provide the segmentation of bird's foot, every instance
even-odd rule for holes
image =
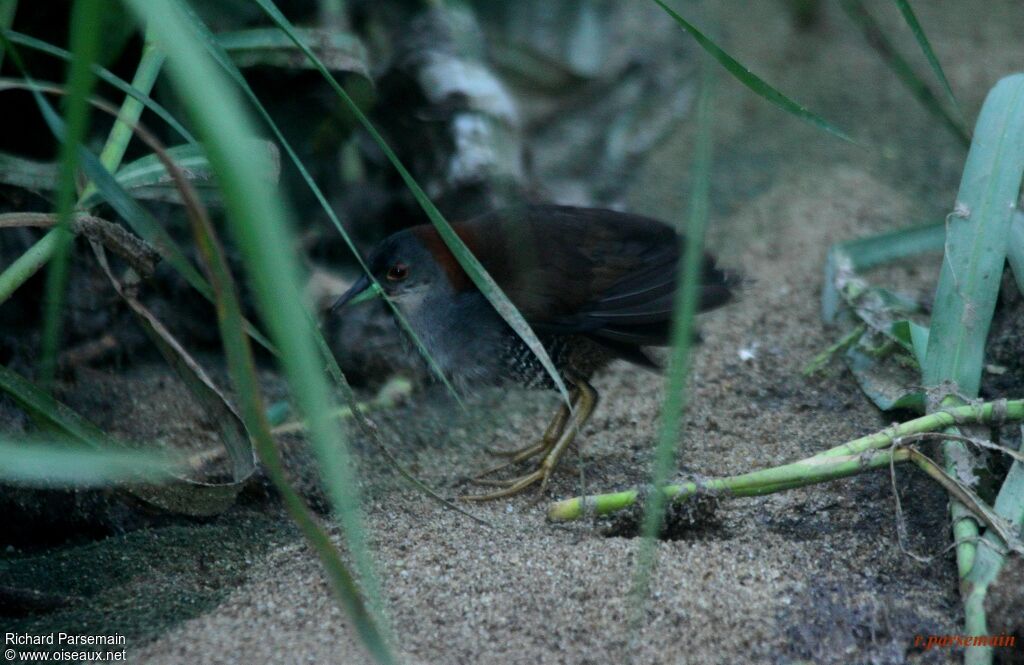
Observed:
[[[511,451],[487,451],[493,454],[509,458],[506,461],[488,468],[473,477],[475,482],[493,473],[527,460],[549,450],[555,442],[542,441]],[[483,484],[490,484],[485,482]]]
[[[543,463],[539,468],[532,472],[519,477],[505,480],[493,479],[473,479],[475,483],[483,485],[493,486],[502,488],[492,492],[476,495],[466,495],[459,498],[468,501],[486,501],[499,499],[518,494],[531,485],[539,481],[541,485],[535,502],[542,498],[552,471],[554,467]]]

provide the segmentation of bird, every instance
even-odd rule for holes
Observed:
[[[644,216],[606,209],[546,204],[525,204],[494,210],[450,226],[525,319],[545,349],[569,394],[569,404],[562,402],[540,439],[515,451],[496,453],[509,458],[475,477],[476,482],[498,488],[488,493],[467,495],[463,499],[481,501],[512,496],[539,482],[541,497],[559,461],[594,412],[600,396],[589,380],[612,360],[621,359],[649,369],[660,369],[644,348],[669,345],[684,238],[666,223]],[[531,349],[501,316],[467,274],[433,225],[425,224],[404,229],[382,240],[367,256],[368,271],[335,301],[332,312],[372,294],[374,280],[417,336],[447,380],[463,390],[485,385],[509,386],[553,390],[557,386]],[[705,312],[733,301],[740,279],[736,272],[720,268],[712,255],[704,252],[699,273],[697,310]],[[537,458],[534,470],[510,479],[487,478],[496,471]]]

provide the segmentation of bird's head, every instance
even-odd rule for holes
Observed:
[[[430,229],[418,228],[401,231],[388,237],[376,246],[370,254],[367,262],[370,272],[380,285],[386,297],[400,307],[407,308],[418,306],[429,294],[453,287],[452,275],[461,271],[453,257]],[[377,295],[370,278],[364,274],[337,300],[332,309],[336,310],[347,304],[353,304],[367,300]]]

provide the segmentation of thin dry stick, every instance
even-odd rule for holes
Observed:
[[[932,460],[912,447],[908,448],[913,462],[948,491],[955,499],[959,501],[990,529],[999,536],[1011,551],[1024,556],[1024,544],[1014,532],[1014,528],[990,509],[981,498],[963,484],[948,474]]]

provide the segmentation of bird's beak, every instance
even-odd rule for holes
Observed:
[[[347,305],[354,305],[374,298],[380,295],[378,288],[370,280],[368,276],[364,274],[335,302],[331,309],[332,314]]]

